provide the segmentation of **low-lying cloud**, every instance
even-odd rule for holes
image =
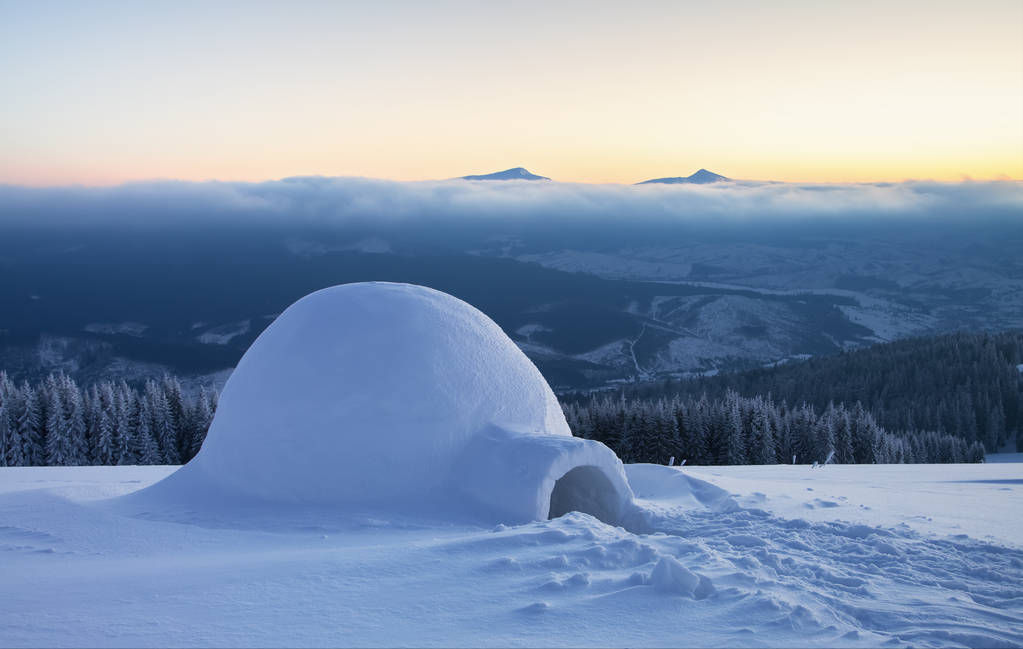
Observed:
[[[346,177],[298,177],[266,182],[190,182],[168,181],[131,183],[113,187],[80,187],[34,188],[0,185],[0,225],[68,226],[73,225],[264,224],[328,226],[396,226],[469,219],[496,223],[623,223],[639,221],[673,223],[843,221],[879,220],[886,222],[933,220],[945,222],[1023,221],[1023,181],[941,183],[920,181],[885,184],[834,184],[826,185],[742,182],[707,185],[600,185],[515,181],[467,181],[403,182]]]

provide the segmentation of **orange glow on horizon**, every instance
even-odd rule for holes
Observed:
[[[0,77],[5,89],[0,145],[0,183],[24,185],[105,185],[148,179],[259,181],[297,175],[356,176],[412,181],[494,172],[517,165],[562,182],[631,183],[657,177],[689,175],[701,167],[737,179],[820,183],[1023,178],[1023,2],[1008,0],[827,3],[649,3],[637,8],[609,2],[580,11],[569,3],[495,3],[466,7],[384,0],[380,3],[307,3],[301,12],[274,5],[154,4],[90,7],[67,1],[58,12],[32,2],[0,6]]]
[[[521,165],[532,172],[560,182],[590,184],[633,184],[654,178],[690,175],[702,167],[736,180],[769,181],[796,183],[855,183],[925,181],[952,182],[971,181],[1023,180],[1023,161],[1006,159],[1000,161],[980,161],[951,168],[938,160],[922,161],[914,165],[854,166],[837,161],[828,164],[822,161],[816,164],[795,162],[757,165],[748,162],[713,164],[698,161],[639,165],[630,167],[587,160],[578,162],[553,160],[536,164],[509,160],[472,167],[450,164],[444,166],[435,173],[408,165],[396,165],[393,171],[384,164],[371,165],[361,168],[323,163],[316,165],[284,165],[250,160],[236,164],[207,164],[187,171],[167,165],[123,167],[69,166],[57,169],[51,167],[15,168],[0,164],[0,184],[40,187],[77,185],[88,186],[113,186],[133,182],[174,180],[179,181],[261,182],[296,176],[361,177],[408,182],[442,180],[470,174],[489,173]]]

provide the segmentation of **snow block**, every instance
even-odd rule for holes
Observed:
[[[579,509],[613,523],[633,498],[621,462],[604,444],[572,437],[558,401],[539,371],[497,324],[472,306],[445,293],[420,286],[376,282],[341,285],[314,292],[291,305],[251,345],[224,387],[217,412],[201,451],[185,468],[168,478],[167,488],[180,481],[182,494],[196,491],[198,484],[262,500],[332,506],[349,504],[363,508],[429,501],[429,510],[464,514],[468,509],[496,522],[519,523]]]
[[[469,443],[456,464],[452,486],[472,502],[489,518],[505,523],[516,524],[556,517],[572,511],[582,511],[610,524],[620,524],[632,505],[633,495],[620,460],[607,446],[592,440],[496,427],[479,432]]]
[[[700,583],[700,577],[689,570],[673,557],[667,556],[662,556],[652,571],[650,578],[650,584],[656,589],[663,592],[692,597]]]

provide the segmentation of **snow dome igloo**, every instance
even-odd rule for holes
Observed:
[[[200,452],[177,477],[264,500],[297,503],[378,507],[393,504],[425,503],[434,511],[449,511],[512,524],[553,517],[576,509],[617,524],[633,497],[619,459],[604,444],[572,437],[555,395],[534,365],[493,321],[474,307],[445,293],[420,286],[373,282],[341,285],[317,291],[292,304],[253,342],[223,389],[215,418]]]

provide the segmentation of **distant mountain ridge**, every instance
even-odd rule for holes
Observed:
[[[550,178],[534,174],[522,167],[517,167],[489,174],[477,175],[469,175],[458,178],[465,180],[514,180],[550,181]]]
[[[702,168],[693,174],[687,177],[670,177],[660,178],[643,181],[636,184],[706,184],[731,180],[730,178],[711,172]]]

